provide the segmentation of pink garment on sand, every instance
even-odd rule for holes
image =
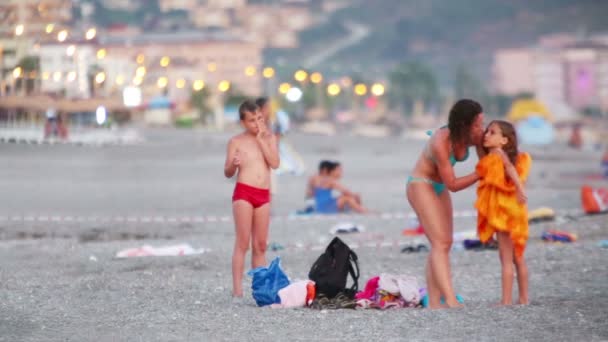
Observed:
[[[376,276],[368,280],[365,287],[364,291],[360,291],[355,295],[355,299],[364,299],[371,300],[375,295],[380,277]]]
[[[305,280],[303,281],[299,281],[292,283],[286,287],[278,291],[279,296],[281,301],[280,304],[272,304],[271,307],[274,308],[287,308],[302,307],[306,306],[307,288],[307,283],[315,283],[309,280]]]

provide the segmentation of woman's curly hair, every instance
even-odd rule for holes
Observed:
[[[448,126],[450,133],[450,139],[452,144],[465,142],[469,139],[470,129],[477,116],[484,111],[483,110],[482,106],[476,101],[469,99],[461,99],[454,104],[449,113]]]

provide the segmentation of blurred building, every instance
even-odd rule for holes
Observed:
[[[17,34],[15,32],[17,25],[23,25],[23,30],[21,35],[26,36],[40,34],[44,33],[48,24],[64,24],[70,21],[72,17],[72,0],[67,0],[0,0],[0,36],[5,37],[11,37]]]
[[[559,116],[559,111],[580,110],[588,108],[598,108],[608,111],[608,43],[604,37],[594,37],[589,39],[581,40],[574,36],[561,34],[543,37],[536,46],[528,48],[499,50],[494,54],[493,79],[494,89],[498,94],[513,95],[527,92],[533,94]]]
[[[309,1],[277,1],[269,3],[248,4],[247,0],[210,0],[206,1],[188,0],[159,0],[161,11],[165,12],[173,10],[187,10],[191,23],[196,27],[202,29],[221,29],[251,42],[267,47],[289,48],[298,47],[298,32],[312,26],[313,18],[310,11]]]
[[[519,93],[534,91],[534,80],[532,71],[533,67],[533,55],[529,49],[505,49],[496,52],[494,56],[494,86],[496,91],[502,94],[515,95]],[[512,71],[519,70],[516,72]]]
[[[63,26],[69,22],[72,18],[72,0],[0,0],[0,71],[6,72],[12,70],[21,59],[34,50],[35,40],[41,36],[48,35],[49,29]],[[0,73],[0,80],[4,76]]]
[[[196,9],[200,1],[198,0],[159,0],[159,5],[161,12],[166,12],[174,10],[184,10],[188,11]]]
[[[90,42],[42,43],[40,49],[40,58],[42,78],[42,90],[46,92],[63,92],[69,97],[89,97],[94,91],[96,96],[107,96],[119,94],[126,85],[133,85],[140,87],[146,96],[165,94],[175,101],[188,99],[195,84],[206,87],[216,93],[221,81],[227,81],[232,89],[247,95],[258,95],[261,91],[261,82],[262,52],[258,45],[236,39],[221,33],[183,32],[181,33],[143,34],[132,36],[104,36]]]
[[[91,94],[90,84],[88,76],[88,73],[93,71],[91,67],[95,61],[96,47],[94,43],[71,43],[65,44],[49,41],[49,42],[41,44],[39,52],[40,61],[41,83],[41,88],[42,92],[50,93],[65,94],[66,97],[73,98],[88,98]]]
[[[134,11],[140,9],[146,1],[144,0],[103,0],[102,2],[103,6],[110,9],[117,10]]]

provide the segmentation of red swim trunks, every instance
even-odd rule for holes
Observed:
[[[244,200],[251,204],[255,208],[259,208],[265,204],[270,202],[270,194],[269,189],[263,189],[250,186],[243,183],[237,182],[234,191],[232,199],[233,202],[237,200]]]

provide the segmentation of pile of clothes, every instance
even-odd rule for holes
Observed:
[[[355,297],[357,301],[357,308],[375,308],[379,309],[398,308],[409,308],[421,306],[421,300],[424,295],[424,290],[419,287],[416,277],[405,275],[396,275],[383,273],[378,276],[369,279],[363,291],[357,293]]]

